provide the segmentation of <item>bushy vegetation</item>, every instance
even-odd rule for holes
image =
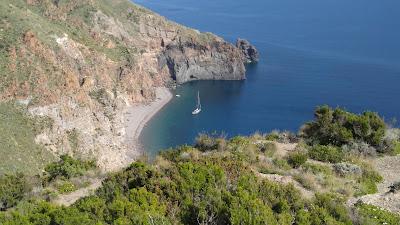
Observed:
[[[316,183],[321,174],[336,181],[345,182],[346,178],[336,177],[329,165],[306,162],[307,154],[299,150],[289,153],[287,157],[271,155],[271,163],[259,161],[261,156],[265,157],[265,151],[262,144],[266,137],[236,137],[226,140],[218,136],[212,137],[208,136],[201,139],[201,149],[190,146],[184,146],[161,153],[153,164],[138,161],[122,171],[109,175],[95,195],[84,198],[69,207],[61,207],[39,200],[21,201],[12,209],[0,214],[0,223],[5,224],[96,224],[257,224],[350,224],[366,219],[362,217],[353,218],[344,204],[347,196],[333,190],[321,192]],[[83,162],[64,155],[61,161],[45,167],[50,177],[61,178],[75,177],[93,166],[93,162]],[[315,196],[306,197],[292,184],[276,183],[257,175],[257,169],[267,165],[285,175],[291,175],[292,167],[299,170],[298,176],[292,175],[303,187],[316,192]],[[382,180],[378,174],[366,166],[362,166],[363,174],[353,179],[363,187]],[[58,182],[59,193],[67,193],[74,190],[73,184],[67,181]],[[223,139],[223,149],[219,145],[203,143],[216,143],[215,139]],[[360,191],[367,193],[369,187]]]
[[[308,153],[310,157],[311,158],[320,161],[334,163],[338,163],[344,160],[344,155],[341,149],[337,147],[333,146],[315,145],[310,148]]]
[[[366,143],[362,142],[351,142],[351,143],[344,145],[341,147],[343,151],[345,154],[354,156],[359,157],[376,157],[377,155],[377,149],[374,147]]]
[[[358,210],[357,211],[359,215],[359,219],[358,223],[361,224],[371,225],[376,224],[382,224],[391,225],[400,224],[400,216],[378,207],[362,203],[357,203],[356,206]]]
[[[296,152],[289,153],[287,159],[288,163],[294,168],[298,168],[303,165],[307,161],[308,157],[306,153],[299,151],[294,151]]]
[[[382,118],[378,114],[371,112],[365,112],[359,115],[348,112],[340,108],[333,109],[327,106],[321,106],[316,109],[315,114],[315,120],[306,124],[303,130],[304,136],[311,144],[329,145],[340,146],[350,143],[354,141],[364,142],[373,146],[383,149],[386,126]]]
[[[45,169],[46,172],[44,178],[45,176],[46,181],[49,182],[57,178],[63,178],[67,179],[78,176],[82,176],[86,171],[97,168],[96,167],[96,165],[95,161],[84,161],[72,158],[71,156],[67,155],[62,155],[60,161],[52,163],[46,166]]]
[[[126,169],[109,176],[95,195],[80,200],[69,208],[59,207],[40,201],[31,201],[27,203],[20,203],[16,208],[5,213],[0,213],[0,223],[9,224],[15,224],[23,221],[27,224],[185,224],[320,224],[326,222],[338,224],[352,224],[343,201],[341,196],[330,194],[318,194],[313,198],[307,199],[291,184],[285,185],[257,177],[251,167],[258,159],[245,155],[252,144],[248,138],[242,137],[237,137],[227,141],[227,149],[222,152],[217,149],[203,153],[192,147],[186,146],[163,153],[154,164],[139,162],[134,163]],[[64,169],[65,164],[73,164],[69,158],[64,157],[63,162],[49,167],[55,176],[70,176],[77,174],[76,170]],[[260,149],[256,149],[254,153],[263,154]]]
[[[77,189],[73,183],[69,181],[60,181],[60,182],[56,184],[58,193],[63,194],[72,192],[76,190],[77,190]]]
[[[373,194],[377,192],[378,191],[377,184],[378,183],[382,182],[383,180],[382,176],[377,172],[376,171],[371,169],[372,168],[363,168],[363,172],[361,177],[359,179],[358,177],[359,187],[355,194],[356,196],[360,196],[368,194]]]
[[[349,163],[336,163],[338,164],[334,164],[333,167],[336,173],[341,176],[346,177],[344,176],[349,176],[353,175],[357,176],[362,174],[362,170],[360,166]]]
[[[6,175],[0,176],[0,210],[4,210],[13,207],[20,201],[24,198],[25,194],[26,193],[30,191],[30,186],[29,186],[25,176],[23,174],[19,173],[15,175]]]

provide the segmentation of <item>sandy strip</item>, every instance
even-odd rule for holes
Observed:
[[[118,154],[111,155],[106,155],[107,158],[112,160],[116,159],[121,160],[122,164],[126,166],[133,161],[143,153],[143,149],[139,141],[139,136],[145,125],[150,119],[172,99],[172,93],[165,87],[156,88],[156,100],[148,104],[140,104],[129,106],[124,114],[125,120],[126,143],[128,148],[125,157],[119,158]],[[82,188],[71,193],[58,196],[53,202],[59,205],[69,206],[81,198],[92,194],[101,186],[103,178],[98,178],[89,181],[91,183],[87,188]],[[111,169],[117,169],[120,167],[116,167]]]
[[[146,105],[135,105],[130,107],[127,111],[125,115],[126,121],[126,141],[129,149],[133,149],[130,152],[132,158],[141,154],[143,150],[139,141],[139,137],[144,127],[149,120],[161,109],[172,99],[172,94],[167,88],[163,87],[156,88],[156,100]]]

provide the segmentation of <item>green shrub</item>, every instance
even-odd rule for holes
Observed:
[[[320,161],[334,163],[338,163],[344,160],[344,155],[341,149],[337,147],[333,146],[314,145],[316,146],[312,146],[308,153],[310,158]]]
[[[383,177],[376,171],[368,168],[364,168],[362,176],[365,179],[371,180],[377,183],[379,183],[383,181]]]
[[[199,134],[198,138],[197,136],[195,143],[196,141],[195,147],[199,149],[201,151],[210,151],[215,150],[218,148],[218,144],[215,137],[205,134]]]
[[[303,130],[302,129],[304,136],[309,143],[314,144],[329,145],[340,146],[351,143],[352,141],[356,140],[360,142],[364,142],[373,146],[381,146],[383,143],[386,127],[386,126],[383,120],[378,114],[371,112],[364,112],[363,114],[359,115],[351,113],[339,108],[333,109],[327,106],[319,106],[315,112],[315,120],[306,124]]]
[[[345,199],[335,194],[326,193],[322,194],[316,194],[315,199],[315,203],[316,207],[312,211],[312,215],[311,220],[316,224],[352,224],[348,211],[345,205]],[[334,222],[339,220],[341,223]]]
[[[363,168],[363,172],[362,177],[358,179],[359,186],[359,190],[357,190],[355,194],[356,196],[360,196],[368,194],[373,194],[377,192],[378,191],[377,184],[383,181],[383,177],[377,172],[369,168]]]
[[[351,142],[351,143],[344,145],[341,147],[343,151],[347,156],[362,157],[376,157],[377,153],[377,149],[374,147],[366,143],[362,142]]]
[[[332,166],[337,174],[343,177],[350,175],[358,176],[362,174],[363,172],[360,166],[349,163],[337,163]]]
[[[61,183],[57,185],[57,191],[61,194],[69,193],[74,191],[77,190],[77,189],[73,183],[69,181],[62,181]]]
[[[265,138],[267,141],[277,141],[279,138],[279,133],[277,132],[272,132],[268,134],[267,134]]]
[[[273,159],[273,161],[274,165],[280,169],[285,170],[290,170],[291,168],[291,167],[286,160],[277,158]]]
[[[288,163],[294,168],[299,168],[301,166],[306,162],[308,158],[306,153],[300,151],[296,151],[288,154],[287,159]]]
[[[0,178],[0,210],[3,210],[8,208],[13,207],[20,201],[24,198],[25,194],[32,188],[28,185],[26,178],[23,174],[19,173],[15,175],[1,175]]]
[[[74,177],[83,175],[86,171],[97,168],[96,167],[96,165],[95,161],[83,161],[76,159],[73,158],[67,155],[62,155],[61,158],[62,159],[58,162],[52,163],[46,166],[45,171],[46,171],[45,176],[45,180],[49,182],[57,178],[58,177],[60,177],[68,179]]]
[[[249,138],[242,136],[236,136],[232,138],[229,141],[230,144],[238,146],[247,146],[250,142]]]
[[[358,213],[361,218],[360,219],[360,224],[384,224],[391,225],[400,224],[400,216],[394,213],[392,213],[388,211],[375,206],[363,203],[358,203],[354,206],[356,206]]]

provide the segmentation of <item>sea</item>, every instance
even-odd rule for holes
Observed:
[[[313,113],[316,106],[325,104],[334,107],[340,107],[358,113],[368,110],[378,112],[388,122],[396,125],[396,118],[400,119],[400,0],[373,1],[369,0],[306,0],[302,1],[288,0],[254,0],[250,1],[236,0],[135,0],[134,2],[152,10],[171,20],[204,32],[212,32],[233,43],[239,38],[246,38],[257,47],[261,55],[259,63],[247,65],[247,79],[242,81],[201,81],[189,83],[179,86],[174,92],[175,97],[147,124],[142,133],[140,139],[148,154],[153,155],[162,150],[185,144],[193,144],[198,133],[218,133],[228,137],[270,132],[274,130],[297,132],[303,123],[313,119]],[[195,107],[198,90],[202,101],[202,112],[194,117],[191,113]]]

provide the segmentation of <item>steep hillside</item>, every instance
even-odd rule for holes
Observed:
[[[1,0],[0,6],[0,98],[1,102],[14,101],[25,106],[27,116],[44,117],[53,120],[52,126],[44,129],[35,138],[35,143],[56,154],[71,153],[81,156],[99,158],[99,163],[103,168],[111,169],[121,167],[127,157],[128,148],[125,143],[124,114],[126,107],[134,103],[147,102],[155,99],[155,87],[170,85],[174,80],[179,83],[202,79],[245,79],[244,63],[248,61],[243,51],[212,34],[199,32],[174,23],[150,11],[125,0]],[[100,158],[106,152],[112,151],[115,158]],[[30,151],[21,147],[21,151]]]

